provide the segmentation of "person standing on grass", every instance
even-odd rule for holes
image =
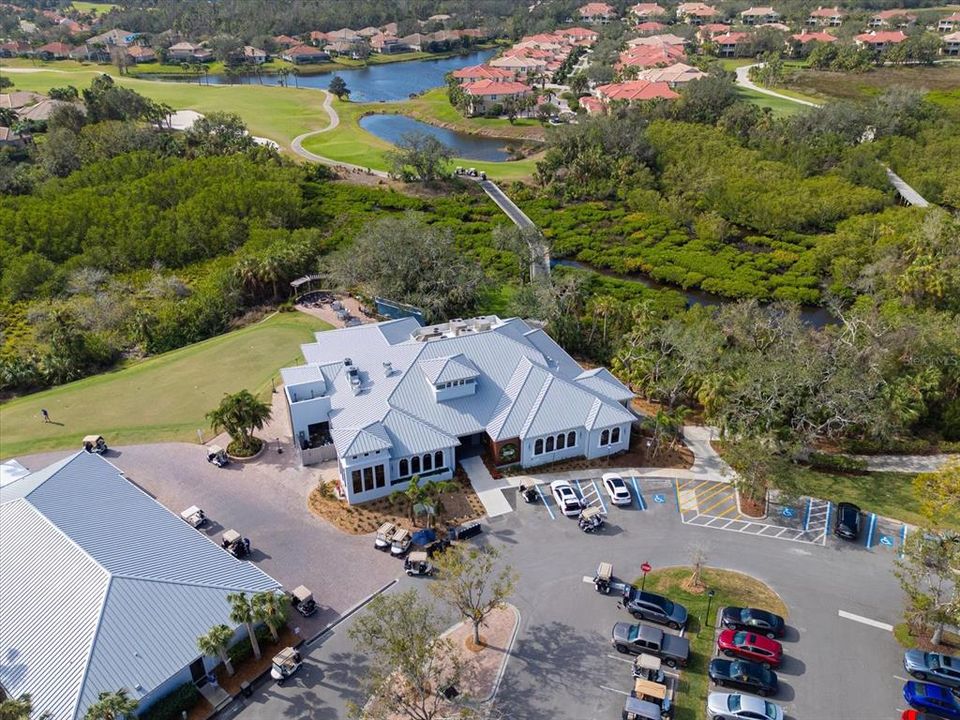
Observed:
[[[41,409],[41,414],[43,423],[49,423],[50,419],[48,411],[45,409]]]

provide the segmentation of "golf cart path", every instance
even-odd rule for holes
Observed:
[[[318,155],[303,148],[303,141],[311,137],[334,130],[339,126],[340,122],[339,116],[332,104],[334,95],[325,89],[321,91],[326,95],[322,106],[328,115],[331,122],[324,128],[303,133],[294,138],[291,144],[291,150],[304,159],[328,166],[342,167],[350,170],[361,171],[385,178],[389,177],[386,172],[338,161]]]
[[[954,462],[960,462],[960,454],[937,454],[933,455],[857,455],[851,456],[865,462],[869,472],[888,472],[909,473],[932,472],[939,470]]]
[[[758,86],[749,79],[749,71],[755,67],[762,67],[763,63],[757,63],[736,68],[736,84],[744,88],[769,96],[810,107],[822,107],[818,104],[786,95]]]

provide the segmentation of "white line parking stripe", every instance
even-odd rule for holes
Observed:
[[[600,688],[608,691],[620,694],[629,697],[630,693],[622,690],[616,689],[601,685]]]
[[[851,620],[870,626],[892,632],[894,630],[892,625],[841,610],[838,610],[838,615],[843,618]]]
[[[590,482],[593,487],[593,489],[604,513],[606,513],[607,509],[604,502],[597,485],[595,481],[591,480]]]
[[[539,485],[535,485],[536,490],[542,501],[552,520],[555,520],[556,518],[553,512],[548,503],[545,495],[541,490]]]
[[[623,662],[633,665],[634,661],[630,659],[615,655],[609,654],[606,656],[611,659],[617,660]]]

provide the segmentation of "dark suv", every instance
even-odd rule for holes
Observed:
[[[841,502],[837,506],[833,532],[838,537],[845,540],[854,541],[859,538],[861,527],[861,510],[857,505],[846,502]]]
[[[627,586],[624,590],[622,606],[637,619],[655,622],[678,630],[686,626],[688,618],[688,613],[685,607],[662,596],[653,593],[642,591],[632,586]]]

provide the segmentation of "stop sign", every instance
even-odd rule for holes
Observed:
[[[645,574],[651,571],[652,567],[648,562],[644,562],[641,566],[641,571]]]

